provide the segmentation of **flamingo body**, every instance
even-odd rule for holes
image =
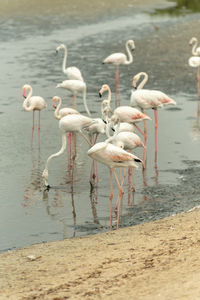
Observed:
[[[142,161],[139,158],[132,154],[120,148],[105,141],[106,142],[100,142],[91,147],[88,151],[88,154],[91,158],[96,160],[106,165],[110,168],[123,167],[129,167],[127,166],[138,168],[138,166],[135,161],[140,162]]]
[[[161,107],[165,105],[170,105],[168,104],[176,105],[176,102],[165,94],[166,93],[160,92],[162,91],[143,89],[139,89],[141,90],[132,91],[131,95],[130,104],[130,105],[134,107],[137,106],[145,110],[146,109]]]
[[[128,131],[126,132],[120,132],[116,135],[112,141],[112,145],[113,144],[124,149],[125,150],[132,150],[136,148],[137,147],[144,147],[144,145],[140,137],[136,134],[132,132],[128,132]]]
[[[189,66],[193,67],[197,68],[195,67],[200,67],[200,57],[196,56],[193,56],[189,58],[188,62]]]
[[[124,122],[133,123],[139,122],[143,120],[151,120],[151,118],[147,115],[143,113],[137,109],[129,106],[120,106],[115,109],[112,118],[111,116],[111,121],[117,122],[118,119],[120,122]]]
[[[86,128],[95,122],[95,120],[88,117],[84,116],[80,114],[72,114],[70,115],[64,116],[59,122],[59,127],[60,129],[65,131],[66,132],[78,132],[83,129]]]

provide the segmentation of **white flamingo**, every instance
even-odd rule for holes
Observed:
[[[96,121],[92,119],[87,117],[80,114],[76,114],[72,115],[68,115],[60,119],[59,123],[59,127],[61,131],[62,137],[62,145],[61,150],[49,156],[46,163],[42,176],[44,179],[44,183],[47,188],[49,188],[48,181],[48,169],[50,161],[55,157],[59,156],[65,151],[67,143],[66,134],[66,132],[79,132],[87,142],[90,146],[92,146],[90,142],[87,138],[82,131],[82,129],[86,128],[95,122]]]
[[[56,88],[63,88],[71,91],[73,95],[74,99],[74,110],[76,107],[76,97],[79,92],[81,92],[83,95],[83,103],[86,111],[89,117],[91,114],[89,110],[87,105],[86,94],[86,83],[82,81],[78,80],[66,80],[59,84],[57,84]]]
[[[47,104],[43,98],[39,96],[32,96],[32,88],[30,85],[26,84],[23,87],[23,93],[22,91],[23,96],[25,99],[23,103],[23,107],[25,111],[33,111],[33,124],[32,128],[34,131],[34,114],[35,110],[38,110],[39,112],[39,117],[38,130],[40,130],[40,111],[48,106],[47,105]],[[29,92],[27,96],[26,97],[26,93],[27,89]]]
[[[167,105],[176,105],[176,102],[171,98],[164,93],[160,91],[143,89],[143,88],[146,83],[148,79],[148,74],[144,72],[139,73],[133,77],[133,87],[138,90],[132,90],[131,94],[130,105],[134,107],[136,106],[141,108],[142,112],[143,111],[147,109],[154,109],[155,123],[155,161],[157,161],[157,131],[158,123],[157,108],[160,107]],[[146,123],[145,126],[144,134],[145,140],[145,145],[146,147],[147,132]],[[137,82],[139,81],[142,76],[144,76],[144,78],[137,88]],[[144,156],[143,159],[145,161]]]
[[[133,56],[131,52],[132,51],[135,49],[135,44],[133,40],[128,40],[125,45],[126,51],[127,51],[128,59],[127,56],[123,53],[114,53],[105,58],[102,63],[105,64],[112,64],[116,66],[115,82],[116,86],[116,106],[118,106],[120,105],[119,86],[119,65],[124,64],[124,65],[128,65],[132,63],[133,61]]]
[[[60,44],[56,49],[56,53],[62,49],[64,50],[64,56],[62,65],[62,69],[63,73],[67,75],[68,79],[73,80],[77,80],[84,81],[80,70],[76,67],[72,66],[73,67],[66,67],[67,61],[67,55],[68,53],[66,45],[62,44]]]
[[[94,160],[96,160],[102,163],[108,167],[110,171],[110,230],[112,230],[112,204],[113,194],[112,177],[112,173],[113,173],[119,189],[119,193],[117,214],[117,228],[119,228],[119,217],[120,213],[121,201],[123,193],[122,184],[120,184],[116,173],[114,169],[120,167],[131,167],[138,168],[138,166],[136,162],[142,162],[138,157],[110,143],[110,141],[114,138],[112,137],[103,142],[98,143],[91,147],[88,151],[88,155]]]

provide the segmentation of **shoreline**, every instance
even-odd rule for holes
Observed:
[[[200,295],[200,289],[198,281],[199,265],[199,253],[200,241],[199,234],[200,226],[199,222],[200,211],[198,207],[187,212],[148,223],[144,223],[133,227],[123,228],[116,231],[101,233],[96,235],[39,244],[1,254],[0,280],[1,294],[0,299],[125,299],[133,296],[137,299],[198,299]]]

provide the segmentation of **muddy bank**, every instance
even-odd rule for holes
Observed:
[[[199,299],[200,295],[199,279],[199,250],[200,246],[199,233],[200,227],[199,223],[200,213],[199,208],[189,212],[157,221],[143,224],[133,227],[121,229],[117,231],[100,234],[93,236],[35,245],[19,250],[1,254],[0,277],[1,299],[99,299],[127,299],[128,297],[138,299]]]

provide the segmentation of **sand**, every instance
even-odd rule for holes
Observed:
[[[152,299],[200,299],[200,287],[199,283],[200,273],[200,208],[188,212],[156,221],[97,235],[35,245],[25,248],[1,254],[0,273],[0,299],[119,299],[135,299],[139,300]]]

